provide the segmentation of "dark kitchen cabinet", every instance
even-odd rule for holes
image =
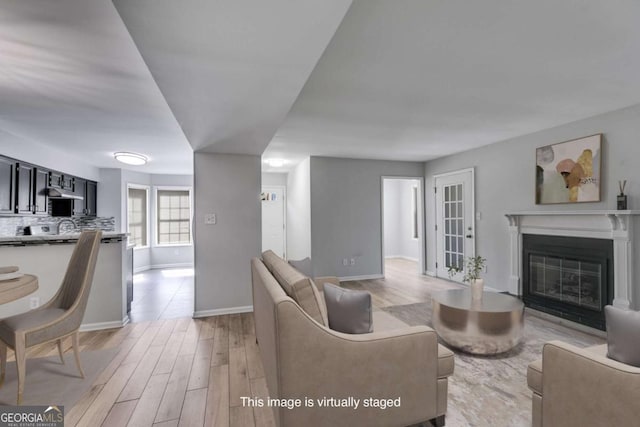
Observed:
[[[16,163],[16,192],[17,196],[16,201],[16,208],[15,212],[19,214],[32,214],[34,209],[34,204],[33,197],[35,178],[35,168],[31,165],[23,163]]]
[[[97,210],[97,183],[92,181],[22,162],[22,161],[6,157],[0,156],[0,215],[46,215],[50,214],[54,216],[96,216]],[[75,195],[79,198],[49,198],[49,189],[55,189],[66,195]]]
[[[49,187],[58,189],[62,188],[62,174],[54,171],[50,171],[49,174]]]
[[[15,175],[15,161],[0,157],[0,214],[13,214],[15,206],[14,207]]]
[[[84,179],[75,177],[73,180],[73,186],[72,191],[73,195],[80,197],[73,200],[73,216],[83,216],[86,214],[85,209],[86,185],[87,181]]]
[[[47,169],[37,168],[35,172],[35,179],[34,198],[35,202],[34,213],[42,215],[48,213],[48,194],[49,172]]]
[[[86,181],[86,190],[85,203],[86,215],[91,216],[97,216],[97,183],[93,181]]]

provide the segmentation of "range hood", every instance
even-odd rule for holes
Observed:
[[[48,197],[52,199],[69,199],[83,200],[85,199],[81,196],[75,195],[71,193],[66,192],[59,189],[53,188],[48,188]]]

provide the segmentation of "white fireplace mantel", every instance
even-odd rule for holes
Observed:
[[[613,305],[627,309],[632,307],[633,288],[635,281],[635,267],[633,255],[635,251],[634,234],[634,224],[640,217],[640,210],[626,210],[622,211],[612,210],[593,211],[582,210],[580,211],[538,211],[510,212],[505,214],[509,223],[510,245],[510,269],[509,292],[515,295],[522,295],[521,283],[522,273],[522,234],[529,234],[596,238],[613,240],[614,248],[614,294]]]

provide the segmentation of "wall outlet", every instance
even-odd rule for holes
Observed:
[[[32,297],[29,299],[30,305],[30,309],[35,309],[39,307],[40,305],[40,298],[38,297]]]
[[[215,213],[205,214],[205,224],[210,225],[215,225],[217,222],[217,217]]]
[[[356,262],[355,258],[351,258],[350,261],[350,265],[353,266],[357,263]]]
[[[348,259],[346,258],[344,258],[342,262],[343,264],[343,266],[347,266],[348,264]]]

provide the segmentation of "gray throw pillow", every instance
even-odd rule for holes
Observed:
[[[371,295],[365,291],[348,290],[329,283],[324,283],[324,295],[327,308],[327,313],[330,329],[340,332],[352,334],[356,334],[369,333],[373,331],[373,325],[371,299]]]
[[[311,277],[311,259],[308,257],[305,258],[300,260],[288,260],[289,264],[301,273],[308,277]]]
[[[607,331],[608,358],[636,367],[640,367],[640,312],[620,309],[612,306],[605,306],[605,315]]]

